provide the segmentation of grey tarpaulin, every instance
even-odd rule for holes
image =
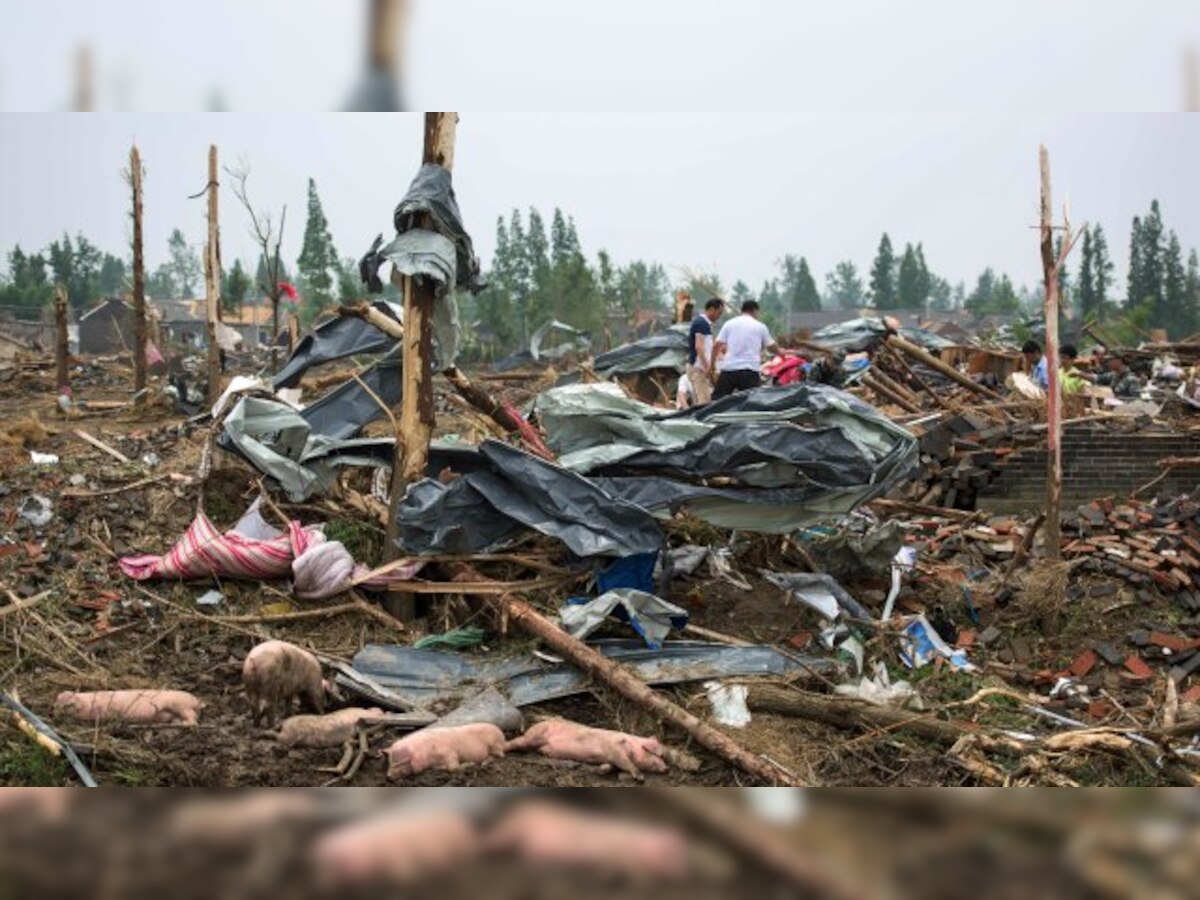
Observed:
[[[351,379],[333,389],[303,409],[300,414],[309,424],[313,433],[329,439],[346,439],[356,434],[369,423],[385,415],[378,401],[371,396],[372,392],[390,408],[400,402],[402,392],[401,361],[398,353],[381,360],[358,376],[358,380]]]
[[[273,390],[295,386],[309,369],[327,362],[352,355],[383,352],[393,347],[397,342],[366,321],[355,317],[339,316],[322,323],[300,340],[291,356],[272,381]],[[381,300],[371,304],[381,313],[398,322],[402,320],[402,308],[389,302]]]
[[[687,339],[690,323],[674,325],[664,331],[613,349],[596,357],[592,364],[594,372],[604,379],[617,374],[631,374],[657,369],[671,369],[682,374],[686,366],[688,353]]]
[[[745,391],[681,413],[667,412],[629,398],[614,384],[589,384],[554,388],[538,396],[535,411],[562,466],[584,474],[606,491],[659,514],[669,514],[686,505],[691,512],[719,526],[782,533],[847,513],[916,473],[918,461],[917,442],[912,435],[851,395],[826,386],[802,384]],[[720,478],[720,487],[702,483]]]
[[[595,598],[571,598],[558,610],[563,629],[574,638],[580,639],[593,633],[614,612],[644,638],[648,646],[654,649],[659,649],[672,628],[682,629],[688,619],[687,611],[653,594],[629,588],[618,588],[608,591]]]
[[[903,542],[899,522],[889,521],[864,533],[842,530],[832,536],[816,539],[807,544],[808,552],[821,570],[836,578],[847,578],[866,574],[889,575],[894,557]]]
[[[528,347],[494,363],[492,367],[494,371],[503,372],[534,362],[557,360],[571,353],[587,354],[591,348],[591,338],[589,333],[575,328],[557,320],[550,320],[536,329],[530,337]],[[556,336],[560,335],[569,339],[560,341],[556,344],[544,346],[548,335]]]
[[[410,487],[397,512],[400,530],[397,544],[405,553],[476,553],[502,545],[529,528],[560,539],[578,556],[620,556],[659,551],[663,536],[653,517],[643,509],[609,495],[583,477],[503,443],[489,439],[480,445],[474,470],[447,485],[429,478]]]
[[[859,352],[867,350],[879,343],[886,334],[888,330],[882,318],[863,317],[829,325],[813,333],[811,340],[816,345],[829,349],[840,349],[850,352]],[[931,351],[952,347],[954,343],[932,332],[917,328],[901,328],[898,333],[911,342]]]
[[[594,682],[588,675],[570,664],[550,665],[531,655],[486,658],[393,645],[367,645],[351,660],[355,671],[427,708],[436,703],[456,704],[478,693],[481,687],[493,686],[517,708],[594,690]],[[810,670],[829,672],[839,667],[835,661],[821,657],[786,654],[770,646],[730,646],[688,641],[669,642],[658,650],[649,650],[641,640],[603,640],[588,644],[606,657],[620,661],[647,684],[672,684],[726,677],[779,676]],[[337,685],[355,694],[361,689],[355,680],[339,674]],[[373,693],[371,700],[387,706],[386,699]]]

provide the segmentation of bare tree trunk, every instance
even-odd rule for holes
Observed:
[[[398,553],[395,543],[398,532],[396,510],[409,484],[425,476],[429,444],[435,422],[431,363],[433,284],[427,280],[419,282],[407,277],[403,281],[404,309],[404,329],[402,371],[402,392],[400,426],[392,479],[386,553],[392,558]],[[427,112],[425,121],[424,163],[452,168],[457,119],[457,112]]]
[[[1045,355],[1047,375],[1047,459],[1048,463],[1045,537],[1047,556],[1052,559],[1059,559],[1061,555],[1060,505],[1061,501],[1061,388],[1059,376],[1058,317],[1059,306],[1058,275],[1060,260],[1056,260],[1053,244],[1051,187],[1048,150],[1042,145],[1039,150],[1041,189],[1041,254],[1044,273],[1046,338]],[[1063,237],[1064,258],[1069,246],[1070,234]]]
[[[66,290],[59,284],[56,288],[55,301],[56,338],[55,354],[56,358],[56,389],[60,391],[70,383],[68,359],[69,355],[68,318],[68,299]]]
[[[142,166],[138,149],[135,145],[130,151],[130,177],[132,192],[133,237],[132,242],[133,264],[133,302],[135,346],[135,404],[145,403],[145,389],[147,385],[147,334],[143,232]]]
[[[220,349],[217,342],[218,307],[220,302],[219,283],[220,262],[218,228],[218,204],[217,147],[211,144],[208,157],[208,240],[205,256],[206,310],[208,341],[208,402],[214,404],[221,394]]]

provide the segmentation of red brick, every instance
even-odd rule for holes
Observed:
[[[1182,703],[1200,703],[1200,683],[1190,688],[1179,697],[1179,701]]]
[[[1069,673],[1078,678],[1084,677],[1094,668],[1098,661],[1098,656],[1094,650],[1089,649],[1077,656],[1068,669]]]
[[[813,637],[812,633],[807,631],[799,631],[788,639],[788,643],[796,650],[804,650],[812,643]]]
[[[1150,643],[1156,646],[1167,648],[1176,653],[1185,652],[1189,650],[1200,648],[1200,639],[1191,639],[1177,635],[1172,635],[1159,632],[1151,632],[1149,636]]]
[[[1125,668],[1133,675],[1136,680],[1146,680],[1153,677],[1153,671],[1138,655],[1129,655],[1125,661]]]

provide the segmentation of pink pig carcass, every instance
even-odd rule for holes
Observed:
[[[484,762],[493,757],[500,758],[504,756],[505,741],[503,732],[493,724],[477,723],[447,728],[425,728],[398,740],[382,753],[388,760],[387,779],[392,780],[405,775],[415,775],[431,769],[455,771],[465,765]]]
[[[320,663],[313,654],[295,645],[280,640],[269,640],[254,647],[247,655],[243,665],[243,683],[256,725],[266,720],[268,724],[274,724],[277,712],[290,713],[295,698],[301,698],[314,713],[324,713],[326,692],[331,689],[323,679]]]
[[[281,725],[277,738],[280,744],[289,747],[293,746],[315,748],[333,747],[344,743],[354,737],[357,725],[361,722],[377,721],[385,715],[380,708],[364,708],[350,707],[323,715],[298,715],[287,718]]]
[[[480,841],[477,829],[471,820],[461,813],[449,811],[430,811],[421,813],[383,815],[339,827],[320,837],[311,851],[317,882],[327,889],[373,882],[408,884],[461,865],[477,855]]]
[[[520,736],[508,742],[505,751],[536,751],[547,757],[597,765],[609,764],[638,778],[642,772],[666,772],[668,767],[663,757],[664,748],[656,739],[636,736],[617,731],[592,728],[563,719],[551,719],[536,724]]]
[[[639,881],[682,878],[688,874],[690,862],[687,842],[679,830],[566,808],[550,803],[532,802],[517,806],[495,826],[486,839],[488,850],[513,854],[519,859],[537,867],[556,866],[587,869],[597,873],[622,875]]]
[[[56,697],[55,708],[60,709],[78,719],[91,722],[106,720],[116,720],[139,724],[170,723],[197,725],[200,710],[206,706],[201,700],[188,692],[173,690],[119,690],[86,693],[62,692]]]

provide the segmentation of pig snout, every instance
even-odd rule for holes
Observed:
[[[504,757],[504,735],[495,725],[479,723],[440,729],[424,729],[397,741],[383,753],[388,761],[387,778],[393,780],[404,775],[415,775],[431,769],[455,771],[464,765],[482,763],[493,757]]]

